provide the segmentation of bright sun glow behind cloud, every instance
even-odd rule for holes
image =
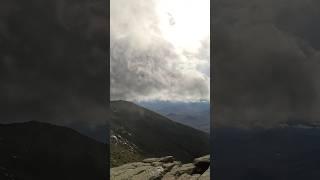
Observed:
[[[201,43],[204,39],[209,38],[210,30],[210,0],[157,0],[156,3],[156,10],[159,17],[159,27],[164,38],[175,46],[179,50],[191,52],[197,52],[201,45]]]
[[[111,73],[111,91],[112,99],[139,100],[197,101],[201,99],[209,100],[210,90],[210,39],[210,0],[111,0],[111,18],[110,22],[111,48],[110,75]]]

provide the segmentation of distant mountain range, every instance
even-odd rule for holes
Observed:
[[[191,162],[194,158],[209,154],[209,135],[203,132],[179,123],[173,121],[159,114],[130,102],[122,101],[111,102],[110,114],[106,118],[109,122],[111,135],[110,142],[106,144],[82,134],[70,128],[41,122],[32,121],[28,122],[5,124],[0,124],[0,179],[21,179],[25,180],[56,179],[66,180],[73,179],[106,179],[109,156],[111,160],[111,166],[117,166],[129,162],[141,160],[150,157],[158,157],[170,155],[175,156],[177,160],[184,162]],[[101,135],[102,131],[97,131],[96,134],[92,131],[92,136],[96,136],[96,139],[102,139],[107,135]],[[106,148],[110,145],[111,157],[110,157]]]
[[[85,180],[93,179],[98,180],[103,180],[107,179],[106,169],[108,166],[108,157],[106,149],[106,145],[81,134],[69,128],[34,121],[21,123],[5,124],[0,124],[0,179],[9,180],[68,180],[74,179]]]
[[[125,161],[136,160],[149,157],[158,157],[171,155],[177,158],[177,160],[188,162],[195,158],[210,153],[209,144],[209,135],[206,133],[185,125],[173,121],[166,117],[133,103],[125,101],[113,101],[111,104],[111,112],[109,121],[111,130],[111,165],[114,166],[124,163]],[[133,159],[127,159],[128,157],[133,158],[132,154],[135,155]],[[129,157],[127,153],[131,154]]]
[[[169,118],[175,121],[186,125],[200,130],[209,133],[210,131],[210,102],[206,101],[192,102],[181,102],[159,101],[145,101],[143,102],[137,102],[137,104],[156,112]]]

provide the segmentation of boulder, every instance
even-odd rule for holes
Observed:
[[[151,158],[145,159],[141,162],[130,163],[117,167],[111,168],[111,175],[110,179],[113,180],[210,180],[210,155],[205,156],[194,159],[193,163],[182,164],[180,161],[175,161],[173,156],[169,156],[158,158]]]
[[[210,164],[210,155],[205,155],[207,156],[204,156],[194,159],[193,165],[194,163],[197,167],[197,164],[201,163],[205,163]]]
[[[189,164],[184,164],[180,167],[177,169],[177,173],[178,175],[187,174],[192,174],[195,168],[195,165],[191,163],[187,163]]]
[[[148,163],[157,162],[161,162],[166,163],[173,162],[175,160],[173,156],[165,156],[167,157],[157,158],[148,158],[143,160],[143,162]]]
[[[152,180],[159,179],[161,178],[164,171],[164,168],[160,167],[153,167],[148,169],[147,169],[144,171],[138,174],[133,176],[131,179],[132,180]]]
[[[197,179],[200,180],[210,180],[210,167]]]
[[[207,156],[204,156],[194,159],[193,164],[197,167],[194,169],[194,173],[202,174],[209,168],[210,164],[210,155],[205,155]]]

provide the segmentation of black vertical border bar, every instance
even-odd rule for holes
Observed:
[[[214,71],[214,53],[213,55],[214,49],[214,24],[213,22],[214,20],[213,1],[215,0],[210,0],[210,179],[213,179],[214,171],[214,126],[214,78],[215,80]]]
[[[106,91],[106,106],[108,114],[110,111],[110,0],[106,0],[105,3],[106,13],[105,15],[106,19],[105,23],[106,23],[106,41],[106,55],[105,59],[106,63],[106,73],[105,75],[106,81],[105,87]],[[108,119],[106,119],[107,123],[107,135],[106,146],[107,160],[106,158],[107,167],[106,171],[107,175],[107,179],[110,179],[110,144],[109,140],[110,134],[110,125]]]

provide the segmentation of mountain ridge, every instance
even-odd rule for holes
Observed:
[[[167,117],[172,120],[177,122],[194,128],[205,132],[208,133],[210,132],[210,102],[206,101],[192,102],[181,102],[159,101],[141,101],[143,102],[138,102],[136,103],[140,105],[160,114]]]
[[[131,102],[120,100],[118,101],[112,101],[110,104],[110,108],[111,112],[109,121],[112,132],[129,142],[135,145],[140,152],[145,156],[141,158],[166,156],[164,155],[171,154],[181,161],[189,161],[202,155],[208,154],[209,150],[209,135],[203,132],[182,124],[175,122],[170,119],[148,109]]]
[[[47,180],[60,179],[64,180],[73,179],[106,179],[107,177],[106,168],[108,167],[106,145],[88,137],[83,135],[72,129],[65,127],[42,122],[33,121],[19,123],[5,124],[0,124],[0,170],[0,177],[7,179],[17,179],[32,180],[49,179]]]

